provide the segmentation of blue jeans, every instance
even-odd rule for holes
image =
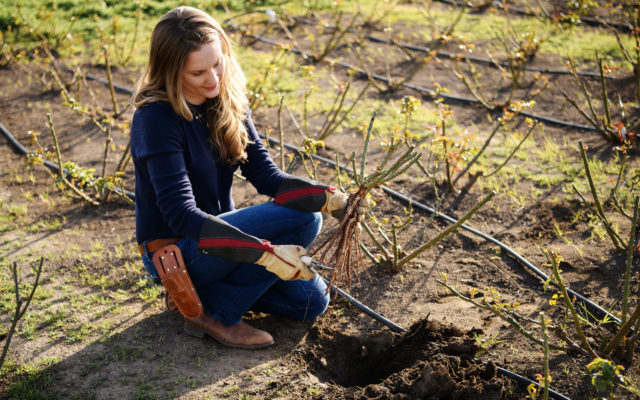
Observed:
[[[303,280],[283,281],[260,265],[245,263],[238,263],[227,259],[206,255],[196,250],[198,242],[188,238],[184,238],[177,243],[183,255],[184,261],[205,310],[209,315],[226,325],[233,325],[241,321],[242,315],[249,310],[279,315],[304,320],[312,319],[322,314],[328,306],[329,298],[326,284],[318,275],[310,281]],[[269,202],[217,215],[218,217],[246,233],[269,241],[273,244],[293,244],[308,247],[318,235],[322,225],[322,217],[320,213],[301,212]],[[142,255],[143,264],[150,275],[158,282],[158,275],[152,262],[153,253]]]

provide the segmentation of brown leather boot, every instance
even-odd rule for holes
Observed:
[[[201,316],[194,319],[185,319],[184,332],[193,336],[202,338],[206,334],[210,336],[222,344],[229,347],[245,349],[256,349],[268,347],[274,344],[273,337],[267,332],[252,327],[243,321],[231,326],[224,325],[204,312]]]

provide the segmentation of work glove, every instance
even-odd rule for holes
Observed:
[[[348,201],[349,196],[343,192],[338,190],[332,189],[334,190],[325,190],[326,199],[320,211],[331,215],[336,218],[341,219],[346,212]]]
[[[209,215],[204,221],[200,234],[197,250],[208,255],[220,257],[243,263],[252,263],[261,265],[284,280],[311,279],[316,276],[299,258],[305,255],[306,251],[303,247],[294,245],[273,245],[269,242],[247,234],[217,217]]]
[[[290,208],[302,211],[311,212],[321,211],[331,215],[336,218],[341,219],[345,216],[349,196],[343,192],[333,187],[320,184],[303,178],[288,176],[279,185],[275,199],[275,203]],[[369,199],[364,199],[359,202],[356,211],[359,216],[359,220],[362,220],[369,204]]]
[[[255,263],[266,267],[267,270],[275,274],[283,280],[292,280],[303,279],[310,280],[315,277],[315,273],[310,270],[307,265],[302,262],[300,257],[306,255],[306,251],[303,247],[295,245],[276,245],[272,247],[272,252],[266,251]]]
[[[337,190],[333,192],[326,190],[326,195],[327,199],[321,210],[321,211],[329,214],[338,219],[342,219],[346,213],[349,195]],[[362,222],[369,206],[370,206],[370,200],[366,197],[358,201],[356,208],[356,212],[358,216],[358,221]]]

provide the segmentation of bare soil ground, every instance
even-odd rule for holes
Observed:
[[[183,334],[181,318],[165,309],[161,297],[151,299],[136,249],[133,208],[119,199],[97,208],[61,196],[42,167],[30,169],[3,137],[0,161],[0,202],[4,211],[26,206],[26,213],[13,212],[15,227],[0,233],[3,264],[19,261],[25,280],[33,279],[27,261],[46,257],[42,295],[31,307],[48,318],[33,322],[34,331],[15,336],[9,357],[16,363],[38,363],[43,370],[35,378],[50,398],[138,399],[269,398],[294,399],[525,399],[527,389],[497,373],[496,365],[533,379],[542,372],[542,351],[492,315],[478,310],[446,292],[436,282],[443,272],[458,289],[496,287],[509,302],[519,301],[521,314],[537,320],[539,310],[554,314],[548,303],[551,293],[543,291],[541,282],[496,246],[462,230],[427,251],[397,275],[365,259],[366,274],[348,291],[359,300],[409,331],[404,334],[394,334],[337,297],[325,315],[313,322],[301,322],[260,314],[249,314],[248,322],[275,335],[276,344],[267,350],[247,351],[224,348],[211,339],[196,339]],[[564,256],[563,271],[572,288],[607,308],[618,310],[625,256],[613,250],[608,240],[588,240],[592,234],[582,205],[563,194],[559,185],[535,188],[541,193],[522,205],[502,193],[471,219],[469,224],[507,244],[538,267],[546,261],[540,248],[556,248]],[[47,91],[13,64],[0,70],[0,121],[22,144],[29,144],[29,130],[42,132],[41,141],[48,144],[45,112],[50,112],[58,132],[63,157],[99,171],[104,142],[96,128],[63,106],[58,92]],[[590,358],[553,352],[550,361],[554,389],[575,400],[594,397],[585,368]],[[577,146],[565,145],[581,139],[590,147],[590,157],[609,157],[608,145],[596,133],[546,126],[545,137],[535,138],[537,144],[549,139],[563,145],[571,158],[578,160]],[[582,123],[577,114],[562,101],[560,90],[573,90],[568,77],[554,77],[551,89],[542,94],[535,112]],[[401,234],[408,250],[436,235],[445,225],[427,213],[416,211],[417,219],[424,221]],[[429,182],[410,176],[391,182],[392,188],[430,206],[436,201]],[[464,87],[440,64],[432,64],[414,82],[428,87],[436,80],[456,93],[464,93]],[[446,199],[442,211],[458,218],[485,195],[479,184],[464,196]],[[459,124],[488,128],[485,110],[470,105],[453,105]],[[361,147],[358,134],[343,132],[329,140],[325,155],[338,151],[344,156]],[[376,213],[383,217],[399,216],[406,205],[376,190]],[[234,188],[234,197],[239,208],[266,200],[240,180]],[[253,116],[259,129],[275,125],[275,109],[262,109]],[[0,397],[9,398],[9,386],[26,376],[24,370],[0,378]],[[102,107],[109,108],[108,94],[102,84],[89,83]],[[129,87],[139,71],[118,70],[115,80]],[[369,94],[387,101],[416,93],[403,89],[393,94]],[[474,334],[484,339],[495,337],[500,341],[485,350],[474,338]],[[633,270],[631,290],[637,299],[640,276]],[[514,190],[531,191],[530,183],[512,182]],[[332,168],[321,167],[321,180],[333,178]],[[55,313],[64,313],[67,326],[56,326]],[[114,137],[116,150],[126,145],[127,136]],[[62,222],[58,228],[48,230],[46,223],[57,217]],[[487,87],[497,83],[495,74],[485,73]],[[547,65],[558,60],[538,57],[534,64]],[[353,53],[338,50],[334,57],[348,59]],[[401,75],[405,64],[392,65],[393,74]],[[636,380],[636,361],[625,369]],[[514,160],[523,170],[540,168]],[[323,235],[330,233],[334,222],[327,220]],[[635,398],[620,389],[616,398]],[[266,46],[255,43],[255,51],[267,51]],[[120,151],[113,151],[110,162],[116,162]],[[287,139],[296,140],[292,130],[286,130]],[[98,67],[90,67],[97,76],[104,74]],[[6,324],[10,315],[2,313],[1,322]],[[131,166],[126,177],[133,182]],[[280,152],[272,147],[274,159]],[[563,231],[568,240],[557,237]]]

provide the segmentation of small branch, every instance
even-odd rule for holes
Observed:
[[[465,167],[455,178],[452,183],[454,187],[460,178],[466,174],[484,152],[492,140],[495,135],[500,129],[503,125],[499,122],[484,143],[483,146],[469,163]]]
[[[537,127],[538,123],[534,123],[529,130],[518,144],[506,159],[493,171],[485,176],[485,177],[489,177],[495,174],[506,165],[519,149],[531,134],[536,127]]]
[[[284,101],[284,95],[282,95],[280,99],[277,116],[278,126],[280,145],[280,160],[281,168],[284,172],[285,168],[285,157],[284,136],[282,120],[282,109]]]
[[[17,267],[17,263],[15,261],[13,264],[12,272],[14,284],[14,288],[16,303],[14,314],[11,321],[11,325],[6,337],[5,342],[0,360],[0,369],[2,368],[8,351],[11,340],[16,331],[19,320],[22,319],[32,300],[39,283],[39,281],[43,267],[43,262],[44,260],[41,256],[39,265],[36,270],[36,276],[30,292],[26,300],[20,299],[19,288],[19,284]]]
[[[638,304],[633,314],[629,318],[626,323],[622,325],[617,333],[606,346],[602,353],[604,357],[611,352],[625,337],[631,328],[640,318],[640,304]]]
[[[546,319],[543,312],[541,312],[540,315],[543,337],[544,360],[543,367],[543,376],[544,390],[543,399],[548,400],[549,388],[549,348],[547,327],[546,323]]]
[[[360,180],[362,182],[364,182],[364,178],[366,162],[368,150],[369,143],[373,125],[377,112],[374,110],[372,113],[370,121],[368,127],[364,144],[362,158],[361,157]],[[355,173],[355,168],[354,171]]]
[[[105,64],[106,72],[110,94],[113,110],[113,117],[116,118],[119,114],[117,100],[111,72],[111,65],[109,57],[108,47],[105,45],[102,46],[103,54],[105,58]]]
[[[487,304],[483,304],[476,301],[463,295],[445,282],[437,280],[438,283],[448,289],[453,294],[461,299],[470,303],[480,309],[492,312],[493,313],[514,327],[517,331],[530,340],[539,345],[544,346],[544,342],[540,339],[536,337],[526,329],[516,320],[512,317],[503,313],[498,309]],[[548,348],[561,351],[567,351],[567,348],[550,343]]]
[[[480,202],[471,210],[454,224],[451,225],[446,229],[439,234],[433,239],[427,243],[421,246],[410,254],[402,259],[398,263],[398,270],[404,265],[432,246],[440,241],[445,237],[454,231],[481,208],[484,204],[490,200],[496,193],[492,191]]]
[[[50,129],[50,133],[52,137],[58,163],[59,172],[59,176],[64,185],[81,198],[90,204],[94,206],[98,206],[101,204],[96,201],[92,199],[81,190],[74,185],[69,182],[64,174],[65,169],[64,169],[57,137],[50,113],[47,113],[48,123]]]
[[[627,246],[627,259],[624,277],[624,291],[622,305],[622,313],[621,320],[623,324],[626,322],[629,304],[630,290],[629,286],[630,284],[630,275],[633,262],[634,249],[635,245],[635,239],[638,217],[639,197],[635,197],[634,212],[629,239]]]
[[[597,193],[590,171],[586,154],[583,144],[581,140],[578,141],[579,144],[581,155],[592,194],[597,211],[603,221],[605,228],[611,239],[613,243],[616,248],[621,249],[625,247],[616,239],[615,233],[607,220],[598,197]]]
[[[560,275],[558,265],[558,261],[555,255],[550,255],[553,270],[553,274],[557,284],[562,294],[565,306],[569,309],[573,320],[573,323],[579,338],[584,349],[588,351],[589,355],[595,358],[598,356],[593,349],[592,349],[585,336],[582,329],[582,324],[572,303],[569,297],[563,280]]]

